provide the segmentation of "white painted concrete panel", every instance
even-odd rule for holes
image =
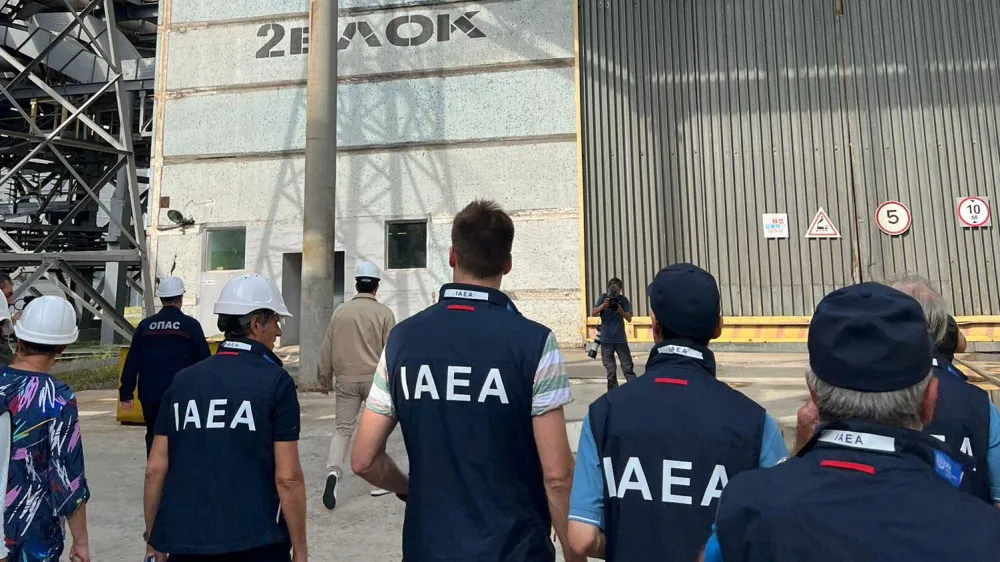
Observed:
[[[574,72],[572,68],[548,68],[472,75],[343,85],[339,93],[338,141],[340,146],[373,146],[389,144],[566,134],[575,132],[574,89]],[[164,156],[262,153],[303,149],[305,137],[305,87],[268,90],[184,97],[166,101],[164,130]]]
[[[156,275],[161,278],[173,275],[181,277],[189,287],[196,287],[200,270],[202,252],[200,234],[200,229],[194,228],[184,232],[177,230],[158,234],[157,242],[156,267]],[[191,289],[185,299],[185,306],[197,306],[200,292]]]
[[[257,23],[176,30],[170,30],[167,51],[166,90],[246,85],[301,80],[306,80],[308,54],[301,52],[307,50],[300,47],[295,51],[302,54],[291,54],[293,41],[308,41],[302,29],[308,26],[307,18],[275,22]],[[277,32],[284,38],[280,42],[268,48]],[[277,55],[259,59],[257,55]],[[280,26],[280,32],[273,27]]]
[[[571,142],[552,143],[359,153],[343,153],[338,157],[337,212],[339,217],[395,217],[455,214],[476,197],[489,197],[511,212],[530,210],[575,212],[577,202],[576,145]],[[304,168],[304,157],[240,160],[228,159],[164,165],[160,196],[170,196],[171,207],[200,224],[238,220],[250,222],[265,221],[301,221]],[[170,225],[162,212],[161,226]]]
[[[262,153],[304,148],[305,126],[305,88],[291,87],[272,90],[170,99],[166,100],[163,132],[165,156],[182,155],[216,155],[242,153]]]
[[[515,222],[515,238],[512,252],[514,264],[512,271],[505,277],[505,285],[513,290],[532,289],[578,289],[580,285],[579,224],[577,217],[572,216],[565,218],[544,218],[520,219]]]
[[[300,253],[302,246],[302,222],[289,223],[269,222],[262,224],[257,224],[247,227],[246,248],[246,269],[251,272],[258,273],[273,280],[277,286],[281,286],[284,253]]]
[[[300,13],[307,13],[309,9],[309,0],[171,0],[170,24],[175,24],[188,22],[219,21],[259,17],[263,16]]]
[[[341,10],[350,9],[379,8],[402,7],[424,3],[426,3],[426,0],[339,0],[339,5]]]
[[[579,319],[566,313],[579,310],[579,283],[576,239],[577,225],[574,219],[543,221],[532,219],[524,220],[515,218],[514,270],[504,280],[503,289],[512,293],[525,314],[552,327],[560,338],[572,338],[579,328]],[[433,223],[428,232],[428,268],[412,270],[385,270],[384,221],[379,217],[355,217],[338,221],[336,249],[345,252],[345,278],[362,261],[371,260],[383,270],[383,281],[379,295],[399,318],[409,317],[432,303],[441,285],[450,281],[452,272],[447,263],[447,254],[450,243],[450,226],[447,222]],[[222,272],[202,271],[204,240],[208,229],[235,224],[225,222],[202,225],[185,233],[171,231],[158,233],[157,275],[177,275],[198,287],[196,308],[195,316],[215,328],[211,310],[218,292],[227,281],[244,271]],[[268,276],[281,286],[283,254],[301,252],[301,223],[294,222],[247,223],[246,270]],[[348,283],[346,298],[353,296],[353,287]]]
[[[528,209],[576,209],[577,201],[576,145],[572,142],[560,142],[410,151],[394,151],[355,155],[345,154],[338,159],[338,185],[354,187],[345,191],[345,198],[338,197],[338,204],[349,213],[391,216],[413,212],[424,212],[429,214],[456,213],[476,197],[488,197],[512,212]]]
[[[381,75],[405,72],[460,68],[573,57],[572,4],[569,0],[522,0],[520,1],[387,11],[342,17],[339,23],[341,38],[349,41],[339,54],[339,73],[340,77]],[[297,19],[170,31],[167,58],[167,89],[204,88],[305,80],[307,67],[308,19]],[[410,46],[394,45],[386,31],[397,28],[396,36],[413,37],[425,30],[426,42]],[[410,18],[409,23],[399,27],[397,18]]]
[[[349,38],[352,23],[357,29],[347,48],[339,52],[340,75],[371,75],[418,70],[458,68],[550,59],[573,59],[574,51],[572,0],[522,0],[512,2],[448,5],[430,8],[370,13],[362,16],[342,18],[341,38]],[[372,47],[362,37],[360,31],[366,23],[382,47]],[[399,38],[412,38],[409,46],[394,46],[392,30],[398,26]],[[408,17],[411,22],[399,27],[400,17]]]
[[[579,224],[577,218],[522,219],[514,216],[515,234],[512,271],[504,278],[503,289],[512,291],[539,290],[578,290],[580,285],[579,256]],[[446,257],[450,241],[451,222],[434,223],[431,229],[434,239],[441,241],[440,252]]]
[[[301,223],[304,169],[304,156],[294,158],[242,160],[231,159],[195,162],[163,165],[160,196],[170,196],[170,208],[178,210],[198,224],[215,223],[238,220],[244,222],[272,221],[281,222],[293,221]],[[172,224],[163,216],[160,220],[160,226]]]
[[[516,300],[515,303],[519,310],[524,316],[544,325],[552,330],[561,346],[580,346],[583,342],[581,333],[582,315],[579,292],[568,294],[566,298],[539,300]]]

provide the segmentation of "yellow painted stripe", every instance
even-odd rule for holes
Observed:
[[[725,317],[722,336],[716,341],[722,343],[806,343],[810,317]],[[974,317],[957,317],[956,320],[969,342],[1000,342],[1000,316],[976,316]],[[653,342],[651,321],[650,317],[635,317],[630,325],[627,325],[627,335],[631,343],[649,343]],[[600,318],[588,317],[586,327],[587,339],[592,340],[600,323]]]

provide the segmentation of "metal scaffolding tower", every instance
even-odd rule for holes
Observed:
[[[15,278],[15,299],[58,290],[77,303],[84,328],[95,318],[102,321],[101,343],[130,339],[134,330],[123,314],[131,298],[140,299],[146,313],[152,312],[153,294],[145,237],[145,215],[150,151],[157,3],[140,0],[0,0],[0,207],[0,269]]]

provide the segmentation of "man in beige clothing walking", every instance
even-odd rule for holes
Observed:
[[[329,471],[323,496],[323,504],[331,511],[336,506],[338,486],[343,477],[342,467],[350,450],[348,446],[355,431],[359,412],[369,393],[378,362],[390,331],[395,325],[395,318],[390,309],[375,299],[380,280],[379,271],[373,263],[365,262],[358,267],[355,275],[357,295],[334,311],[325,335],[320,357],[319,380],[325,390],[334,387],[336,394],[336,429],[331,441],[327,467]],[[373,489],[371,495],[376,496],[386,494],[385,490]]]

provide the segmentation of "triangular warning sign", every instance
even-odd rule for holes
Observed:
[[[813,219],[804,238],[841,238],[839,231],[825,210],[821,207],[818,211]]]

